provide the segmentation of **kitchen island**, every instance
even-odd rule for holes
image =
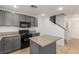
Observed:
[[[47,35],[42,35],[44,36],[38,36],[30,38],[31,39],[30,42],[30,53],[33,54],[56,54],[56,41],[62,38],[59,38],[61,37]]]

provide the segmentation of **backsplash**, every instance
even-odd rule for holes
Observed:
[[[28,30],[32,32],[38,32],[38,27],[25,28],[21,28],[13,26],[0,26],[0,32],[16,32],[20,30]]]
[[[0,32],[15,32],[19,31],[19,27],[7,26],[0,26]]]

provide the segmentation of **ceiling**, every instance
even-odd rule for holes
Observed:
[[[13,5],[0,5],[0,9],[3,9],[13,12],[11,11],[24,14],[34,16],[41,16],[41,13],[45,13],[46,17],[47,16],[55,15],[63,13],[66,15],[70,15],[79,14],[79,6],[77,5],[37,5],[38,8],[31,8],[30,5],[17,5],[18,8],[14,8]],[[59,11],[58,9],[59,7],[63,7],[63,10]]]

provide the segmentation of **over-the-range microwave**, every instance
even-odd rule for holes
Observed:
[[[30,28],[31,25],[30,22],[20,21],[20,27],[23,28]]]

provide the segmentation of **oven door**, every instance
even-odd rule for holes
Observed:
[[[24,43],[29,41],[29,38],[21,38],[21,42]]]

